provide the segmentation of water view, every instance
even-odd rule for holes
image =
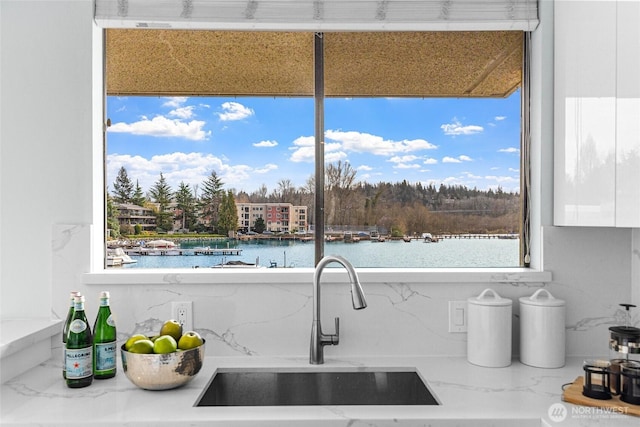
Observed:
[[[399,240],[388,240],[384,242],[361,241],[357,243],[325,242],[325,255],[342,255],[357,267],[392,267],[405,268],[418,267],[422,268],[437,267],[519,267],[519,239],[474,238],[472,239],[443,239],[436,243],[425,243],[421,240],[406,242]],[[314,267],[314,242],[266,240],[254,240],[249,242],[231,241],[214,241],[184,242],[179,245],[183,249],[191,249],[204,246],[221,249],[225,248],[238,249],[240,255],[217,255],[131,256],[137,263],[125,265],[121,268],[207,268],[232,261],[240,261],[253,264],[257,261],[260,266]]]

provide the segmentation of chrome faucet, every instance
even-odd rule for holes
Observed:
[[[314,298],[312,331],[311,332],[310,359],[311,364],[324,364],[323,349],[325,345],[339,345],[339,318],[335,317],[335,334],[323,334],[320,315],[321,311],[320,294],[320,278],[325,267],[332,262],[336,262],[342,265],[348,272],[351,284],[351,291],[353,307],[356,310],[363,309],[367,306],[362,288],[355,270],[351,263],[341,256],[331,255],[321,259],[317,265],[314,274],[313,300]]]

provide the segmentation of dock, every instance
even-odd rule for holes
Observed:
[[[187,256],[210,255],[233,256],[238,256],[242,254],[242,249],[226,248],[213,248],[207,247],[185,248],[152,248],[140,247],[138,248],[124,248],[125,254],[132,256],[179,256],[183,255]]]
[[[224,255],[222,256],[231,255],[240,255],[243,249],[221,248],[212,248],[206,247],[204,248],[193,248],[192,250],[194,255]]]

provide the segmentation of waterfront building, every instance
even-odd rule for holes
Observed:
[[[296,206],[289,203],[236,203],[238,215],[238,229],[245,232],[252,231],[255,226],[256,220],[263,219],[265,226],[265,231],[279,233],[306,231],[308,227],[308,206]]]
[[[156,217],[152,209],[128,203],[122,203],[117,206],[119,212],[117,217],[120,227],[127,226],[133,227],[136,225],[140,225],[143,231],[147,230],[152,232],[156,227]]]

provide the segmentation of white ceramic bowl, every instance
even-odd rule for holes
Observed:
[[[193,379],[201,369],[204,360],[205,344],[192,349],[165,354],[142,354],[127,352],[122,345],[121,352],[123,369],[128,379],[138,387],[148,390],[165,390],[180,387]]]

